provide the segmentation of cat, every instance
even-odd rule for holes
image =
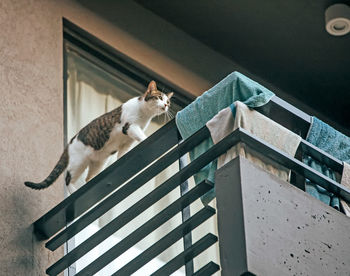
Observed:
[[[106,113],[92,121],[78,132],[70,141],[70,142],[65,148],[58,162],[52,171],[46,179],[40,183],[26,182],[24,184],[33,189],[43,189],[48,187],[55,182],[61,173],[66,170],[65,182],[70,193],[73,193],[76,189],[73,185],[88,167],[88,173],[85,180],[87,182],[99,173],[109,156],[116,153],[118,159],[126,153],[132,146],[136,142],[140,142],[147,138],[144,132],[148,126],[152,118],[156,116],[169,111],[171,97],[173,96],[173,92],[166,94],[158,90],[155,81],[151,81],[146,91],[143,96],[135,97],[127,101],[123,104],[110,112]]]

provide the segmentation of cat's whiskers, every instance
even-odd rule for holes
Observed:
[[[172,120],[174,117],[174,115],[172,114],[170,109],[168,109],[168,112],[167,110],[166,114],[168,121]]]
[[[170,119],[169,113],[169,109],[168,109],[165,114],[166,120],[166,122],[170,121],[171,117]]]
[[[162,116],[163,118],[163,124],[165,124],[166,120],[165,121],[165,116],[164,115],[166,112],[159,111],[159,112],[158,116]]]

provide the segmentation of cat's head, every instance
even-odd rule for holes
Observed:
[[[153,111],[155,115],[160,115],[160,114],[168,112],[171,103],[170,100],[173,95],[173,92],[165,94],[157,89],[157,86],[155,81],[151,81],[148,86],[147,90],[144,95],[143,98],[149,109]]]

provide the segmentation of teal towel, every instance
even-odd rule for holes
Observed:
[[[200,96],[193,102],[181,111],[176,114],[176,124],[183,139],[186,139],[201,128],[221,110],[229,106],[234,102],[238,100],[245,103],[248,107],[257,107],[262,106],[268,102],[275,94],[264,87],[238,72],[233,72],[213,87]],[[215,160],[200,170],[194,177],[196,184],[200,183],[202,180],[207,179],[214,183],[214,176],[217,165],[217,161]],[[190,159],[192,161],[205,152],[213,145],[211,138],[208,138],[190,152]],[[215,191],[213,189],[202,197],[202,202],[206,204],[215,197]]]
[[[350,161],[350,138],[338,131],[333,128],[327,124],[321,121],[315,117],[314,117],[306,140],[312,144],[342,161],[349,163]],[[305,184],[305,190],[311,195],[316,198],[317,198],[326,204],[338,209],[339,209],[339,198],[334,195],[318,185],[307,180]],[[310,156],[305,156],[303,159],[304,163],[308,164],[311,167],[322,173],[331,179],[335,180],[335,175],[333,171],[322,164],[314,160]]]
[[[306,179],[305,184],[305,191],[312,196],[318,199],[324,203],[333,207],[339,210],[340,205],[339,198],[334,195],[333,193],[329,192],[325,189],[315,183],[311,182],[310,180]],[[309,156],[304,156],[303,158],[303,162],[312,168],[320,172],[326,176],[334,180],[335,180],[335,175],[333,171],[329,168]]]

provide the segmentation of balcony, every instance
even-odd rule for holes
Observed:
[[[183,239],[184,249],[157,269],[152,275],[169,275],[185,265],[186,275],[210,275],[218,271],[223,275],[345,275],[350,269],[350,237],[346,231],[350,224],[349,219],[343,214],[306,194],[303,190],[304,178],[310,179],[350,203],[350,190],[300,161],[300,153],[306,153],[330,167],[338,171],[342,169],[342,162],[305,141],[301,141],[296,157],[290,156],[243,129],[238,128],[186,166],[181,161],[182,157],[209,136],[209,130],[204,127],[187,139],[182,141],[174,121],[171,121],[50,211],[34,223],[36,234],[47,240],[46,247],[50,250],[55,250],[81,231],[174,162],[180,159],[180,170],[119,215],[47,269],[47,274],[56,275],[63,271],[128,223],[133,219],[177,187],[181,187],[181,196],[151,218],[144,221],[142,225],[79,271],[76,275],[93,275],[102,269],[178,213],[182,213],[182,223],[172,229],[164,236],[116,271],[112,275],[131,275],[165,250],[177,241]],[[217,208],[206,206],[196,213],[191,215],[189,206],[213,187],[209,181],[204,181],[190,190],[186,181],[202,168],[239,143],[243,143],[277,163],[291,170],[295,176],[290,184],[262,170],[244,158],[238,157],[216,171],[216,196]],[[257,110],[291,129],[298,126],[300,131],[305,132],[307,128],[307,116],[280,99],[275,97],[269,105]],[[218,263],[211,261],[194,271],[193,259],[215,243],[220,248],[220,259]],[[203,237],[192,244],[191,232],[216,213],[218,218],[218,234],[203,233]]]

